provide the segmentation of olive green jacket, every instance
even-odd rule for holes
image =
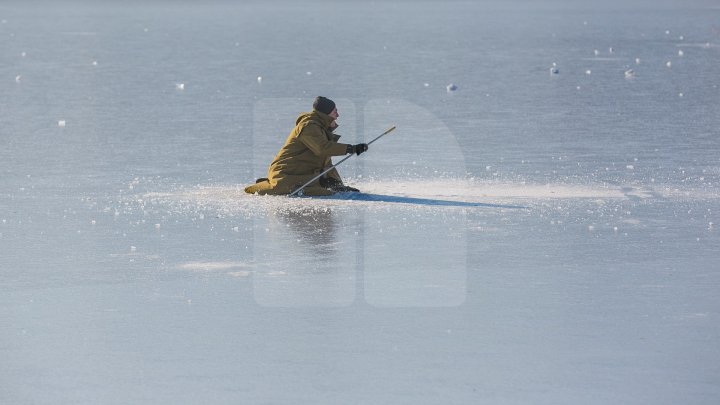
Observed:
[[[330,125],[334,119],[328,115],[313,109],[312,112],[300,114],[296,121],[296,125],[289,135],[285,143],[273,160],[268,170],[268,180],[257,183],[245,188],[247,193],[270,194],[288,194],[316,176],[332,164],[331,157],[345,155],[348,145],[337,142],[340,136],[333,134]],[[321,187],[316,180],[303,190],[305,195],[327,195],[333,192]],[[333,169],[325,175],[342,181],[337,171]]]

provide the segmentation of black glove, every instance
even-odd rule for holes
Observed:
[[[355,153],[358,155],[368,150],[368,145],[364,143],[353,145],[348,145],[346,152],[350,154]]]

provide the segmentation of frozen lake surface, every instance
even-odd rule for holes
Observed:
[[[292,2],[274,1],[205,5],[83,3],[43,5],[0,4],[0,316],[0,402],[17,404],[296,403],[406,404],[610,404],[716,404],[720,399],[720,131],[720,7],[710,1],[612,2],[601,6],[574,2]],[[343,142],[368,141],[395,124],[396,130],[338,168],[347,182],[365,193],[312,199],[246,195],[242,188],[262,175],[295,121],[319,93],[337,101]]]

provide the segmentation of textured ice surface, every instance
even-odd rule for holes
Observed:
[[[719,241],[720,189],[718,7],[700,2],[605,2],[601,5],[575,2],[320,2],[220,3],[213,6],[155,4],[0,5],[0,365],[0,402],[16,404],[299,403],[421,404],[592,403],[715,404],[720,400]],[[347,182],[365,193],[320,199],[250,196],[241,189],[261,176],[296,119],[318,93],[334,99],[339,105],[342,140],[351,143],[370,140],[394,124],[398,129],[338,168]],[[560,73],[547,74],[554,62]]]

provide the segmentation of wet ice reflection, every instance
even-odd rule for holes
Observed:
[[[259,305],[272,307],[347,306],[360,299],[373,306],[390,307],[443,307],[461,305],[464,301],[466,292],[467,250],[465,211],[460,209],[450,210],[442,214],[425,212],[421,210],[404,210],[368,216],[362,211],[351,213],[329,209],[305,208],[296,210],[273,211],[266,217],[255,219],[253,254],[257,267],[254,278],[254,296]]]
[[[309,207],[296,210],[272,211],[266,217],[254,220],[253,254],[258,266],[254,279],[254,296],[259,305],[275,307],[321,306],[343,306],[352,304],[355,299],[355,273],[356,241],[357,237],[345,219],[329,209],[316,209]]]

